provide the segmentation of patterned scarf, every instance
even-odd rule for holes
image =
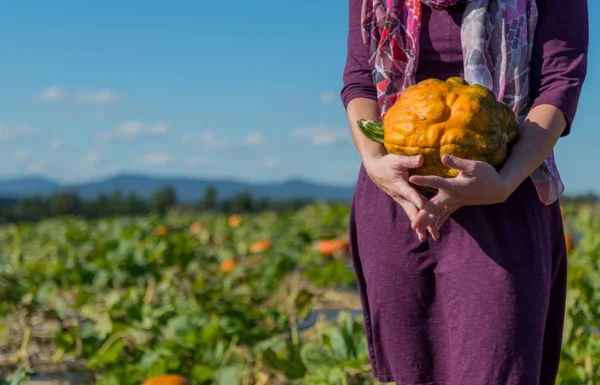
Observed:
[[[493,91],[499,101],[503,101],[517,113],[521,122],[525,119],[529,106],[530,64],[534,34],[538,17],[536,0],[363,0],[362,17],[362,27],[363,39],[369,47],[369,55],[382,118],[407,86],[414,85],[419,53],[419,38],[421,26],[422,3],[432,7],[446,7],[466,3],[461,29],[461,33],[465,78],[467,82],[484,86]],[[552,204],[562,193],[564,188],[554,160],[553,152],[530,176],[536,187],[540,200],[545,204]]]

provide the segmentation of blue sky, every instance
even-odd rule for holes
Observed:
[[[28,175],[44,175],[63,182],[86,181],[129,171],[157,175],[233,178],[254,181],[270,181],[298,177],[335,184],[354,184],[359,161],[349,133],[345,113],[339,97],[346,50],[347,0],[257,1],[119,1],[109,0],[92,2],[25,0],[3,4],[0,20],[0,54],[2,58],[0,76],[0,179]],[[600,157],[599,109],[595,105],[600,82],[596,68],[599,59],[598,28],[591,24],[590,68],[572,135],[560,141],[555,152],[569,194],[600,189],[600,173],[594,165]],[[590,2],[590,19],[598,15],[598,6]]]

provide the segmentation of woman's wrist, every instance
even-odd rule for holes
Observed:
[[[363,146],[359,151],[359,155],[363,162],[367,162],[379,159],[388,153],[383,145],[376,143],[372,143],[376,145],[367,146]]]
[[[365,98],[355,98],[348,103],[347,110],[348,119],[350,124],[353,140],[359,156],[360,156],[364,165],[369,164],[385,155],[387,152],[385,148],[382,144],[373,141],[363,134],[358,127],[358,120],[363,119],[371,119],[376,120],[380,119],[378,104],[376,100]]]
[[[370,176],[371,171],[378,160],[380,160],[383,156],[387,154],[386,150],[382,145],[378,144],[380,148],[374,147],[376,148],[370,148],[366,150],[361,153],[359,151],[359,156],[361,157],[362,163],[366,171]]]

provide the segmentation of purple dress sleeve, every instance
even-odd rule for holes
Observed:
[[[361,24],[360,20],[361,14],[362,0],[349,0],[349,12],[347,54],[343,77],[343,87],[341,92],[341,96],[345,109],[351,99],[362,97],[377,100],[376,89],[373,81],[371,69],[368,60],[368,51],[362,39]]]
[[[531,87],[532,107],[543,104],[550,104],[562,111],[567,121],[567,126],[562,135],[566,136],[570,133],[571,127],[576,111],[582,87],[587,71],[587,59],[589,35],[587,0],[537,0],[539,16],[534,43],[531,66]]]

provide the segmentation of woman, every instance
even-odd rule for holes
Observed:
[[[350,228],[352,256],[361,297],[373,374],[382,382],[395,382],[402,385],[434,384],[453,385],[515,385],[554,384],[559,364],[565,300],[567,259],[558,198],[564,189],[551,152],[558,139],[569,134],[587,68],[588,20],[586,0],[350,0],[348,50],[342,95],[356,146],[362,161],[352,206]],[[386,154],[385,148],[362,135],[357,126],[357,119],[381,119],[406,86],[428,78],[445,79],[456,75],[489,88],[520,116],[520,138],[505,165],[498,172],[485,163],[445,157],[444,164],[462,171],[455,179],[445,179],[428,176],[407,178],[408,169],[418,167],[422,159]],[[407,182],[438,188],[438,194],[423,196]]]

